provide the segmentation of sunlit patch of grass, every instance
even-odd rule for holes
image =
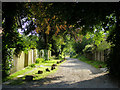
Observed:
[[[17,77],[19,75],[24,74],[24,73],[29,71],[33,69],[34,68],[28,67],[24,69],[16,72],[7,77],[3,80],[3,82],[6,81],[10,80]]]
[[[57,66],[56,69],[52,70],[50,70],[51,68],[50,69],[49,67],[50,72],[45,71],[45,69],[43,70],[43,74],[38,74],[36,73],[34,78],[32,79],[35,80],[39,80],[46,77],[48,75],[56,72],[58,68]]]
[[[48,61],[44,61],[42,65],[47,66],[52,66],[50,65],[55,64],[58,63],[56,62],[61,60],[51,60],[50,60]]]
[[[55,64],[58,62],[56,61],[61,61],[59,60],[50,60],[48,61],[41,62],[38,64],[34,64],[37,66],[43,65],[43,67],[36,67],[36,69],[29,67],[23,70],[17,72],[8,77],[8,78],[10,78],[8,79],[13,81],[9,84],[11,85],[20,85],[25,83],[25,76],[28,75],[33,75],[34,76],[33,80],[39,80],[46,77],[48,75],[56,72],[58,68],[59,65],[65,62],[65,61],[59,64],[58,63],[56,68],[57,69],[51,70],[51,67],[49,67],[53,65],[51,64]],[[11,80],[16,77],[19,75],[20,75],[24,74],[26,75],[22,76],[24,77],[18,78],[15,80]],[[38,70],[40,70],[44,72],[42,74],[38,74]],[[46,69],[47,67],[50,71],[51,72],[47,72]],[[24,73],[30,71],[32,72],[26,73],[26,74]]]
[[[27,74],[23,77],[20,79],[15,80],[10,83],[9,85],[20,85],[25,83],[25,76],[28,75],[33,75],[34,76],[33,80],[39,80],[46,77],[46,76],[50,74],[55,73],[58,68],[56,66],[56,69],[52,70],[50,70],[51,68],[49,66],[49,68],[50,72],[47,72],[46,69],[48,67],[41,67],[39,68],[38,68],[32,72]],[[38,70],[44,71],[43,72],[42,74],[38,74]]]

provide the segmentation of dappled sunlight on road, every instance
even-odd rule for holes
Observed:
[[[50,74],[50,75],[43,79],[38,80],[34,80],[30,82],[25,82],[24,85],[20,85],[19,87],[37,88],[116,88],[118,87],[118,83],[113,82],[108,76],[108,74],[103,72],[100,70],[93,67],[92,66],[85,63],[81,61],[80,61],[77,59],[65,58],[67,59],[65,63],[62,63],[59,67],[57,72],[53,74]],[[11,86],[14,87],[18,87],[16,86]]]

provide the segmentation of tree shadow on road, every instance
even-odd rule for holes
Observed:
[[[30,88],[40,88],[38,87],[47,88],[118,88],[119,87],[120,89],[120,85],[118,81],[115,82],[115,80],[113,83],[112,78],[111,80],[107,74],[105,75],[104,75],[88,80],[86,80],[78,82],[74,82],[72,83],[67,81],[63,81],[57,82],[57,81],[54,83],[50,83],[52,81],[52,80],[56,80],[60,78],[58,77],[48,78],[45,78],[45,80],[43,79],[44,80],[39,80],[36,82],[48,82],[48,81],[50,82],[47,84],[44,85],[43,83],[41,84],[37,83],[30,86]],[[59,77],[61,78],[63,77]]]
[[[43,79],[30,81],[31,82],[25,82],[24,85],[20,86],[18,84],[17,88],[120,88],[120,82],[118,81],[114,81],[107,75],[109,74],[104,74],[106,75],[103,75],[96,77],[92,79],[81,81],[78,82],[64,81],[59,80],[64,77],[63,76],[59,76],[48,78],[50,77],[47,77]],[[52,81],[56,80],[55,81],[55,82]]]

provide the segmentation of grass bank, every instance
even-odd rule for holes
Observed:
[[[79,59],[79,60],[89,64],[96,68],[104,68],[108,65],[104,63],[106,62],[97,61],[93,60],[89,60],[89,59],[82,55],[76,55],[71,58],[75,58]]]
[[[51,70],[51,68],[52,64],[56,64],[58,60],[59,61],[62,59],[53,59],[46,61],[45,61],[41,58],[42,59],[38,59],[36,64],[32,64],[27,67],[24,69],[14,73],[9,76],[5,79],[2,81],[4,82],[9,80],[11,82],[7,84],[12,85],[18,85],[26,83],[25,78],[26,75],[33,75],[34,76],[33,80],[39,80],[44,78],[48,75],[56,72],[58,68],[59,65],[65,62],[65,61],[59,64],[57,64],[57,67],[53,70]],[[38,70],[44,71],[43,72],[42,74],[38,74]],[[51,72],[47,72],[46,69],[47,67],[50,71]]]

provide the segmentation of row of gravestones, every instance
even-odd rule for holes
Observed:
[[[44,50],[37,51],[37,58],[43,58],[49,60],[49,59],[51,56],[51,51],[49,50],[44,49]]]
[[[26,77],[25,75],[25,80],[28,81],[32,81],[35,76],[33,75],[27,75]],[[60,60],[62,61],[57,61],[57,64],[53,64],[51,67],[51,70],[54,70],[58,63],[59,64],[61,63],[66,60]],[[36,74],[42,74],[44,72],[42,70],[38,70],[38,73]],[[46,72],[50,72],[49,68],[46,68]]]

